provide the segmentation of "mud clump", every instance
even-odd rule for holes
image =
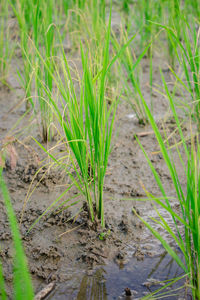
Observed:
[[[145,254],[141,249],[140,247],[137,247],[133,255],[135,257],[136,257],[137,260],[140,261],[144,260],[145,256]]]
[[[31,273],[37,275],[37,277],[42,278],[48,281],[48,282],[57,279],[57,275],[54,273],[59,269],[58,264],[62,256],[58,249],[56,247],[52,246],[45,248],[39,246],[37,247],[32,249],[32,258],[34,259],[34,263],[31,267]]]
[[[68,221],[69,222],[73,223],[73,219],[71,220],[70,221],[71,213],[71,212],[67,210],[63,210],[62,212],[55,210],[57,211],[53,211],[49,216],[44,216],[43,222],[43,226],[46,227],[57,226],[61,227],[65,227]]]
[[[24,184],[29,184],[33,183],[39,185],[49,188],[63,181],[64,176],[59,170],[51,168],[47,166],[41,166],[39,154],[34,150],[31,146],[18,143],[14,143],[14,148],[17,155],[15,168],[13,168],[12,164],[12,160],[9,156],[6,158],[4,171],[11,184],[14,189],[15,185],[18,188],[25,188]]]
[[[127,296],[131,296],[132,294],[132,293],[130,289],[130,287],[129,289],[128,287],[124,289],[126,297]]]
[[[121,231],[126,234],[130,231],[128,222],[126,218],[125,217],[124,215],[121,221],[118,226]]]
[[[124,231],[119,227],[119,232],[115,232],[112,228],[112,224],[107,220],[105,227],[105,229],[101,229],[100,219],[99,221],[96,217],[95,222],[91,222],[88,211],[87,203],[83,205],[83,210],[79,217],[76,221],[79,226],[81,225],[81,228],[76,232],[80,235],[79,242],[82,249],[81,254],[77,259],[87,264],[88,266],[93,267],[96,265],[103,264],[108,260],[115,258],[116,252],[119,252],[119,249],[124,248],[124,246],[120,238],[120,234]]]

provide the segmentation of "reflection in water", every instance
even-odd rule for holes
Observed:
[[[121,269],[117,264],[113,263],[96,268],[91,275],[86,275],[86,270],[81,273],[76,270],[68,281],[60,285],[48,299],[57,300],[111,300],[118,299],[124,293],[124,289],[127,287],[133,290],[137,291],[136,298],[141,299],[144,293],[158,289],[161,286],[152,286],[148,288],[142,284],[149,279],[154,279],[160,281],[176,278],[182,274],[182,270],[170,256],[166,253],[162,253],[160,256],[154,257],[145,257],[143,261],[139,261],[134,257]],[[182,286],[184,282],[184,279],[176,283],[173,288]],[[178,299],[168,296],[164,299],[167,300]],[[127,299],[123,297],[119,299]]]
[[[157,271],[161,265],[163,270],[165,274],[165,279],[172,279],[172,277],[170,277],[172,273],[174,274],[173,277],[174,278],[178,277],[180,274],[180,267],[178,266],[173,258],[169,256],[167,252],[164,252],[164,253],[160,255],[158,262],[157,261],[154,267],[153,266],[151,272],[149,273],[148,278],[152,277],[154,274],[157,275]]]
[[[108,300],[107,296],[106,287],[106,280],[104,274],[106,273],[104,269],[102,268],[98,269],[93,274],[93,276],[90,276],[84,275],[81,281],[80,287],[76,300]]]

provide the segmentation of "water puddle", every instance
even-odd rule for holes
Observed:
[[[87,271],[81,270],[76,270],[71,276],[68,281],[59,285],[48,299],[64,300],[68,299],[73,300],[99,300],[140,299],[148,293],[156,290],[162,286],[157,281],[169,280],[182,275],[182,271],[173,259],[166,253],[163,253],[159,256],[153,257],[147,257],[141,261],[138,262],[136,258],[132,258],[127,264],[119,266],[113,262],[113,263],[103,266],[98,266],[96,269]],[[184,279],[182,279],[169,288],[168,291],[181,286],[184,284]],[[175,299],[179,299],[180,291],[177,291],[178,295],[164,297],[166,299],[172,300]],[[125,296],[124,288],[128,288],[132,291],[132,296]]]

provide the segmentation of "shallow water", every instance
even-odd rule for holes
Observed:
[[[146,257],[143,261],[139,261],[135,258],[132,258],[129,262],[124,265],[119,265],[113,262],[113,263],[103,266],[98,266],[95,270],[85,271],[77,271],[73,273],[71,278],[66,282],[58,286],[48,298],[49,299],[64,300],[68,299],[75,300],[95,300],[140,299],[148,293],[154,291],[162,286],[156,283],[156,279],[162,281],[174,278],[182,275],[182,271],[173,259],[167,253],[163,253],[159,256],[153,257]],[[183,278],[172,287],[167,289],[169,292],[172,288],[176,288],[184,284],[184,279]],[[166,297],[165,299],[178,299],[182,292],[178,291],[176,295]],[[127,286],[132,292],[132,296],[125,296],[124,290]],[[149,288],[143,283],[154,282]]]

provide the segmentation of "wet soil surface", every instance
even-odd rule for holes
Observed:
[[[172,278],[180,276],[182,271],[180,269],[172,259],[165,253],[152,257],[147,257],[139,262],[138,262],[137,258],[132,258],[126,263],[119,266],[113,262],[105,265],[99,266],[91,270],[82,270],[74,272],[69,280],[55,288],[48,299],[56,299],[60,300],[69,299],[83,300],[92,299],[99,299],[106,300],[110,299],[127,300],[140,299],[148,294],[156,291],[165,285],[164,281],[169,279],[169,283]],[[180,291],[175,289],[184,284],[184,278],[177,283],[165,289],[166,297],[165,299],[181,299]]]
[[[12,136],[24,125],[24,132],[12,143],[17,154],[13,168],[12,158],[8,156],[5,167],[4,174],[20,226],[24,246],[26,251],[36,293],[43,289],[49,282],[56,282],[56,287],[52,292],[48,299],[132,299],[139,298],[149,291],[144,282],[154,279],[164,280],[181,274],[181,270],[165,255],[162,247],[152,236],[139,219],[132,212],[132,207],[146,220],[151,216],[156,216],[151,202],[140,202],[129,199],[134,198],[145,197],[144,187],[153,194],[159,195],[159,190],[142,152],[134,137],[135,134],[141,133],[140,140],[160,175],[168,196],[174,196],[171,180],[162,156],[158,153],[151,154],[159,149],[151,127],[139,125],[131,108],[124,102],[119,105],[115,127],[116,134],[113,138],[113,148],[109,161],[105,182],[104,195],[106,228],[103,233],[99,223],[92,224],[89,219],[87,209],[81,198],[79,204],[63,211],[50,211],[27,233],[31,225],[40,217],[47,207],[64,192],[68,183],[68,178],[57,168],[51,168],[45,167],[37,172],[45,155],[30,136],[40,139],[37,133],[37,122],[33,120],[29,127],[30,115],[25,117],[22,122],[13,129],[17,121],[25,113],[25,105],[22,100],[24,95],[12,72],[8,80],[12,89],[0,85],[0,138],[2,143],[6,136]],[[12,249],[11,236],[2,198],[0,194],[0,240],[1,246],[0,255],[4,268],[4,273],[10,295],[11,292],[12,270]],[[163,129],[162,121],[168,108],[167,101],[155,93],[153,97],[155,117],[161,130]],[[148,61],[144,58],[142,62],[144,70],[144,95],[150,104],[149,89],[146,83],[148,76]],[[173,119],[167,118],[164,126],[168,126],[168,133],[175,129]],[[59,202],[66,201],[78,192],[72,188]],[[131,289],[132,296],[123,297],[124,288]],[[160,82],[159,70],[155,69],[154,80]],[[171,226],[172,222],[167,214],[161,211]],[[159,58],[154,58],[154,66],[159,65]],[[178,210],[178,205],[174,202],[174,208]],[[161,232],[170,242],[168,235]],[[53,145],[43,145],[48,148]],[[185,178],[180,178],[183,183]],[[181,165],[179,171],[181,175]],[[70,200],[68,204],[74,201]]]

